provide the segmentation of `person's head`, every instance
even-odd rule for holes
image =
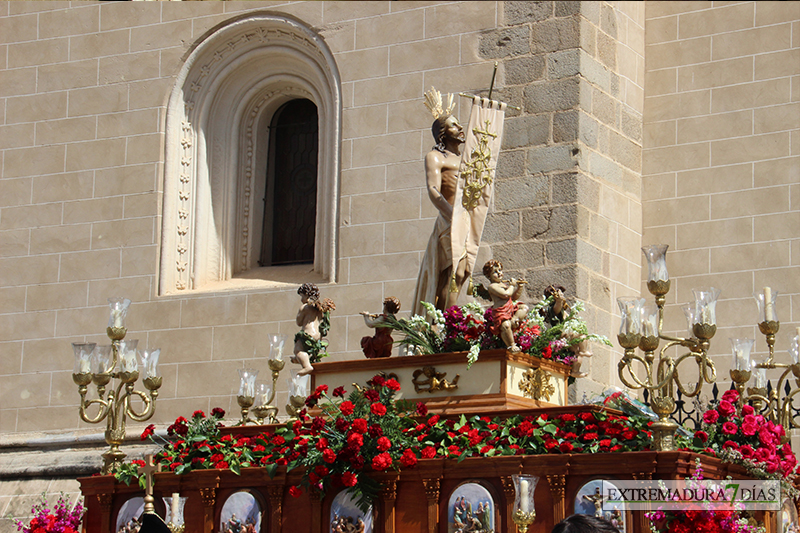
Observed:
[[[554,526],[551,533],[619,533],[619,530],[610,522],[602,518],[588,515],[579,514],[575,514],[566,518]]]
[[[436,142],[437,148],[444,148],[448,140],[460,143],[464,143],[464,135],[462,127],[454,115],[444,115],[434,120],[431,128],[432,134]]]
[[[495,282],[492,275],[499,276],[500,279],[502,279],[502,264],[498,260],[492,259],[484,263],[483,269],[483,273],[486,278],[491,282]]]
[[[387,297],[383,302],[383,308],[385,313],[392,314],[396,314],[400,309],[400,301],[395,297]]]
[[[316,285],[309,283],[305,283],[298,288],[298,294],[306,297],[306,300],[316,300],[319,298],[320,292]]]

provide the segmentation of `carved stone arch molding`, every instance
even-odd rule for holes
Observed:
[[[259,195],[267,165],[267,138],[270,119],[279,106],[294,98],[308,98],[317,106],[319,119],[319,146],[316,229],[314,269],[324,280],[334,281],[336,273],[336,226],[339,190],[341,102],[341,82],[333,55],[319,35],[299,21],[282,15],[259,13],[245,16],[224,24],[200,39],[186,57],[169,98],[166,119],[166,136],[159,294],[169,294],[225,280],[256,267],[263,209]]]

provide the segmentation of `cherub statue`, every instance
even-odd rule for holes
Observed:
[[[395,297],[387,297],[383,303],[383,314],[369,314],[367,311],[361,312],[367,327],[375,328],[375,334],[371,337],[368,336],[362,337],[361,342],[362,351],[367,358],[383,358],[391,356],[393,341],[391,334],[392,328],[386,326],[386,318],[390,316],[393,317],[400,310],[400,301]]]
[[[447,372],[437,372],[433,366],[425,366],[421,369],[415,370],[412,375],[412,383],[417,393],[424,392],[450,391],[458,389],[458,382],[460,375],[456,375],[455,379],[451,382],[445,379]],[[420,379],[420,376],[424,376],[425,379]]]
[[[540,310],[540,313],[546,323],[551,327],[562,323],[568,318],[570,307],[564,294],[566,289],[562,286],[556,285],[550,285],[544,291],[544,298],[554,297],[551,305]],[[588,374],[581,371],[582,358],[593,356],[588,339],[584,339],[578,343],[571,345],[570,350],[575,354],[576,358],[572,365],[570,376],[576,378],[586,377]],[[570,331],[565,331],[566,340],[573,341],[577,335]]]
[[[493,259],[483,265],[483,274],[489,279],[490,283],[486,290],[493,303],[492,310],[492,323],[488,325],[491,333],[501,337],[509,352],[516,353],[521,351],[514,341],[514,333],[528,313],[528,306],[514,301],[519,297],[523,286],[528,282],[521,280],[513,279],[504,280],[502,263]]]
[[[298,375],[305,375],[313,371],[312,363],[320,362],[321,358],[327,355],[326,350],[328,342],[321,339],[327,335],[330,329],[330,311],[335,310],[335,305],[333,301],[327,298],[320,300],[320,292],[316,285],[307,283],[300,286],[297,292],[301,297],[301,304],[296,317],[296,323],[301,329],[295,336],[294,354],[290,362],[302,365]]]
[[[565,289],[563,286],[555,285],[549,285],[544,291],[544,297],[547,298],[553,297],[553,301],[551,305],[540,310],[540,314],[548,325],[552,327],[565,321],[569,314],[570,307],[564,295]]]

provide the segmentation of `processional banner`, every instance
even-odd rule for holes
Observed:
[[[492,198],[497,160],[500,151],[506,105],[507,104],[474,96],[462,156],[452,218],[451,232],[452,252],[454,270],[461,260],[466,259],[468,274],[473,272],[484,226]]]

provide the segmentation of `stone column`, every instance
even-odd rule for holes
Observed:
[[[591,331],[614,338],[618,322],[614,300],[618,294],[639,294],[641,254],[641,160],[644,54],[643,7],[621,3],[619,8],[603,2],[503,2],[503,27],[482,36],[478,46],[481,57],[500,61],[497,97],[522,109],[508,113],[499,161],[493,211],[487,221],[484,242],[512,275],[523,275],[529,282],[527,299],[538,301],[544,288],[554,283],[565,287],[568,298],[577,298],[586,303],[585,317]],[[595,357],[584,361],[583,369],[590,371],[590,378],[578,381],[578,389],[572,388],[573,400],[585,390],[595,390],[616,382],[616,357],[610,349],[594,345]]]

